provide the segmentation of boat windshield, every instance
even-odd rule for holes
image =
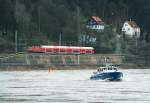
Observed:
[[[108,70],[112,70],[113,69],[109,67]]]
[[[117,71],[117,68],[115,68],[113,69]]]

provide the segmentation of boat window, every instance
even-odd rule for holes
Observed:
[[[108,68],[108,70],[112,70],[112,68]]]

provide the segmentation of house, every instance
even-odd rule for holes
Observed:
[[[132,38],[132,37],[136,37],[139,38],[140,36],[140,28],[134,21],[130,20],[131,21],[126,21],[123,26],[122,29],[122,33]]]
[[[101,18],[100,18],[97,16],[92,16],[91,18],[86,25],[86,28],[95,30],[102,31],[104,30],[104,23]]]

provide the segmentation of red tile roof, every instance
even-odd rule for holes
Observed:
[[[92,19],[97,23],[101,23],[103,21],[97,16],[92,16]]]
[[[136,28],[140,27],[135,23],[135,22],[130,20],[129,22],[128,20],[128,23],[131,27]]]

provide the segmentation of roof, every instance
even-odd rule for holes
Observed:
[[[100,23],[103,22],[102,19],[97,16],[92,16],[92,18],[96,23]]]
[[[41,45],[42,48],[60,48],[67,49],[65,48],[76,49],[92,49],[93,50],[95,48],[91,47],[83,47],[71,46],[53,46],[45,45]]]
[[[134,28],[139,28],[139,27],[135,22],[130,20],[131,21],[127,21],[130,26]]]

